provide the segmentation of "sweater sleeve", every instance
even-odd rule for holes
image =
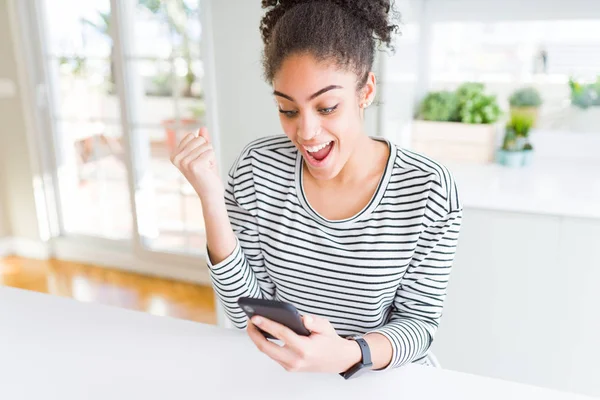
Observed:
[[[246,149],[230,170],[225,193],[225,201],[229,218],[236,238],[236,246],[232,253],[225,260],[213,265],[207,255],[207,262],[214,289],[228,317],[237,328],[244,329],[247,324],[247,316],[237,304],[238,297],[248,297],[272,299],[275,293],[275,288],[265,268],[258,235],[257,200],[252,172],[251,157]]]
[[[396,292],[388,323],[380,328],[369,332],[383,334],[392,344],[392,360],[386,369],[398,367],[425,357],[431,345],[441,317],[448,283],[457,245],[462,216],[462,211],[457,197],[453,200],[449,198],[457,195],[455,185],[449,193],[447,199],[431,198],[425,213],[425,226],[418,240],[414,255]]]

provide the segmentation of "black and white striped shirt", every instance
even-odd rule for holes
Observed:
[[[454,179],[445,167],[423,156],[398,148],[388,141],[390,154],[383,176],[372,199],[362,211],[349,219],[334,221],[325,219],[312,209],[305,196],[302,183],[303,165],[302,155],[286,136],[274,136],[255,141],[245,148],[230,170],[226,194],[226,205],[237,239],[237,246],[228,258],[214,266],[208,261],[214,288],[228,316],[236,327],[244,329],[248,320],[237,304],[237,299],[242,296],[276,299],[294,304],[302,314],[312,314],[327,318],[341,336],[379,332],[392,342],[393,356],[389,368],[424,359],[431,344],[440,319],[461,223],[462,211]]]

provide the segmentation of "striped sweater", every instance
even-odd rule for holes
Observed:
[[[215,265],[208,261],[213,286],[229,318],[237,328],[244,329],[248,320],[237,304],[238,297],[245,296],[280,300],[294,304],[301,314],[319,315],[328,319],[339,335],[344,336],[377,332],[387,337],[392,344],[393,354],[390,368],[425,359],[440,320],[448,282],[458,240],[462,211],[454,179],[446,168],[428,158],[400,148],[389,142],[390,156],[376,192],[363,210],[349,219],[332,221],[321,216],[309,205],[303,190],[303,160],[301,154],[286,136],[273,136],[256,140],[245,148],[230,170],[225,198],[228,212],[236,237],[236,248],[228,258]]]

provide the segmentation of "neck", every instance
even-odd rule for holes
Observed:
[[[340,172],[335,178],[325,181],[316,181],[315,184],[323,188],[332,188],[341,187],[362,182],[374,173],[374,169],[379,169],[378,162],[380,158],[381,154],[379,147],[382,144],[372,139],[364,133],[357,143],[355,148],[348,160]]]

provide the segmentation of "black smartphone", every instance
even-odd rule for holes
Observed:
[[[311,332],[306,329],[303,323],[301,316],[295,307],[291,304],[284,302],[273,300],[269,300],[245,297],[238,298],[238,304],[250,319],[256,315],[260,316],[281,324],[289,328],[297,334],[303,336],[309,336]],[[276,339],[273,336],[257,327],[266,338],[271,339]]]

